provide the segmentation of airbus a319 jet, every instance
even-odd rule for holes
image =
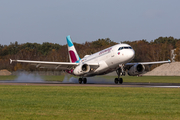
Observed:
[[[114,83],[117,84],[122,84],[124,79],[120,78],[121,75],[125,75],[125,71],[124,68],[128,66],[128,75],[133,76],[135,76],[143,73],[145,69],[144,65],[148,65],[164,63],[168,63],[172,62],[170,60],[166,61],[148,62],[129,63],[135,56],[135,52],[131,46],[127,44],[118,44],[100,51],[91,55],[86,55],[81,59],[78,54],[71,40],[70,36],[66,37],[68,47],[68,51],[70,62],[56,62],[40,61],[20,60],[11,60],[10,58],[10,63],[14,62],[29,63],[36,66],[38,68],[50,68],[60,70],[64,70],[68,73],[77,76],[79,76],[79,84],[83,83],[86,84],[87,82],[87,78],[85,77],[90,77],[98,75],[104,75],[111,72],[116,71],[118,77],[114,79]]]

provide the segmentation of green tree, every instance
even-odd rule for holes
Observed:
[[[176,44],[176,49],[174,53],[176,54],[175,59],[175,61],[180,61],[180,42],[179,40]]]

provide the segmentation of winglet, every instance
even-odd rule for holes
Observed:
[[[12,64],[12,59],[10,59],[10,64]]]
[[[171,63],[171,60],[169,58],[168,62]]]

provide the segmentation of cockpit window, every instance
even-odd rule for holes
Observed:
[[[124,48],[122,47],[121,47],[117,50],[122,50]]]
[[[117,50],[128,49],[132,49],[132,47],[121,47]]]

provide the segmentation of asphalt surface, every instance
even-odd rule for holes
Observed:
[[[180,88],[180,83],[133,83],[125,82],[122,84],[102,83],[104,84],[98,83],[81,84],[75,83],[71,83],[55,82],[24,82],[8,81],[0,81],[0,85],[21,85],[25,86],[29,85],[33,86],[31,85],[38,86],[85,86],[100,87],[152,87],[167,88]]]

